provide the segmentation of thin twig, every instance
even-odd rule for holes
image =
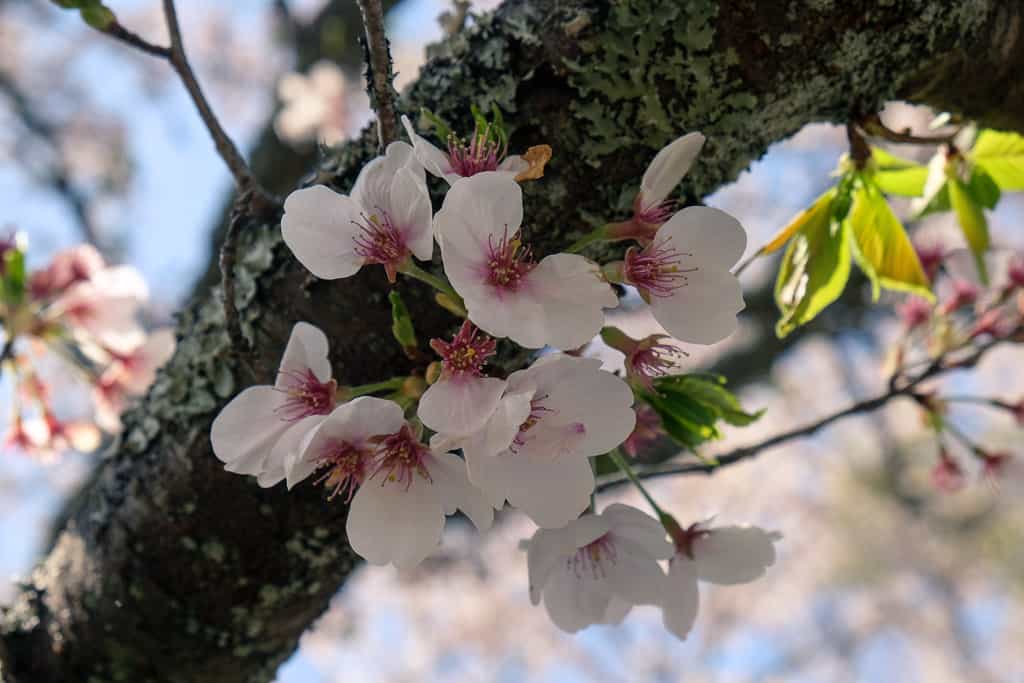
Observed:
[[[883,407],[896,398],[907,397],[920,400],[923,395],[917,393],[917,387],[922,383],[948,371],[976,365],[986,353],[1007,340],[1003,339],[993,339],[978,347],[967,359],[951,364],[936,361],[916,377],[898,386],[890,386],[886,392],[873,398],[861,401],[810,424],[778,434],[756,444],[738,448],[716,457],[713,462],[701,463],[663,464],[636,472],[641,479],[690,474],[710,474],[725,466],[749,459],[768,449],[796,439],[811,435],[831,424],[849,416],[868,413]],[[629,483],[627,476],[602,481],[597,487],[598,492]]]
[[[133,32],[127,29],[115,20],[104,29],[100,31],[117,40],[133,47],[149,55],[166,59],[170,59],[171,55],[171,49],[167,47],[157,45],[150,43]]]
[[[250,189],[262,191],[247,164],[234,143],[225,132],[202,91],[186,55],[175,7],[174,0],[163,0],[164,13],[170,36],[171,46],[168,59],[179,76],[192,99],[215,144],[216,149],[229,168],[235,180],[237,189],[240,194]]]
[[[381,0],[358,0],[363,19],[366,39],[367,65],[366,76],[369,95],[377,116],[379,142],[381,149],[398,139],[398,124],[394,98],[392,64],[384,22],[384,15]]]

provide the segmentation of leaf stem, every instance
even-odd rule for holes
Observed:
[[[407,378],[402,376],[378,382],[344,388],[344,394],[348,400],[369,394],[378,393],[384,391],[396,391],[401,389]]]
[[[435,275],[419,267],[410,259],[407,264],[398,271],[431,286],[457,303],[464,308],[464,301],[450,284],[446,278]]]

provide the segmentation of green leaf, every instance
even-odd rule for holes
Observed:
[[[981,131],[969,156],[976,165],[984,169],[1001,189],[1015,191],[1024,190],[1024,136],[1013,133],[986,129]]]
[[[784,227],[760,250],[765,254],[774,252],[786,244],[796,232],[800,230],[810,221],[814,220],[823,212],[828,213],[831,208],[831,204],[837,189],[833,187],[817,198],[813,204],[799,213]]]
[[[81,16],[88,25],[100,31],[105,31],[116,23],[116,16],[107,6],[97,2],[84,7],[80,11]]]
[[[447,145],[451,134],[450,126],[442,119],[426,107],[422,107],[421,110],[422,117],[427,121],[429,125],[433,127],[436,135],[443,144]]]
[[[392,314],[392,332],[395,339],[403,349],[415,349],[417,346],[417,341],[411,317],[398,291],[392,289],[388,297],[391,304]]]
[[[27,280],[25,258],[25,254],[20,248],[13,248],[6,251],[3,255],[2,277],[0,281],[1,290],[0,295],[6,303],[14,305],[20,304],[24,300]]]
[[[877,300],[881,287],[910,292],[932,299],[929,283],[916,252],[905,230],[870,175],[865,175],[853,194],[853,203],[847,219],[854,258],[873,284],[873,298]]]
[[[908,160],[897,157],[878,147],[871,147],[872,160],[876,169],[873,175],[876,184],[884,193],[902,196],[917,197],[922,195],[929,172],[927,167]]]
[[[1001,195],[1000,188],[986,171],[979,166],[975,166],[971,174],[970,180],[967,185],[967,189],[974,201],[984,208],[989,209],[994,209]]]
[[[775,285],[775,299],[782,315],[776,326],[776,333],[781,339],[798,327],[810,321],[837,298],[842,293],[850,274],[850,246],[845,233],[846,221],[836,221],[830,206],[826,210],[819,210],[792,239],[785,253]]]
[[[725,379],[715,375],[691,374],[656,379],[654,383],[655,392],[640,392],[640,398],[645,401],[658,413],[665,431],[678,443],[686,448],[693,449],[703,443],[723,437],[717,423],[724,422],[738,426],[745,426],[760,418],[763,412],[751,413],[744,410],[736,396],[724,386]]]
[[[977,265],[982,284],[988,284],[988,275],[984,256],[990,245],[987,221],[982,208],[974,199],[965,185],[958,179],[951,179],[949,183],[949,191],[951,203],[969,247],[973,254]]]
[[[760,418],[763,412],[751,413],[744,411],[737,397],[725,387],[725,378],[717,375],[701,374],[691,374],[661,378],[655,381],[655,386],[660,393],[669,397],[685,397],[696,401],[715,413],[721,419],[734,426],[746,426]]]

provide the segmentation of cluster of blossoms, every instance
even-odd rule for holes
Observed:
[[[909,297],[896,307],[902,323],[903,334],[894,352],[896,379],[909,366],[924,363],[957,363],[969,359],[971,353],[984,345],[1024,339],[1024,254],[1001,250],[993,250],[986,256],[987,282],[980,274],[974,258],[966,249],[945,250],[939,243],[916,248],[928,276],[940,296],[935,304],[918,297]],[[1024,398],[1008,399],[968,396],[942,396],[933,391],[916,395],[928,424],[939,438],[938,457],[930,473],[931,482],[937,490],[950,494],[963,489],[968,480],[967,466],[953,453],[960,450],[975,460],[980,478],[996,484],[1015,460],[1011,453],[984,448],[967,437],[950,419],[953,407],[964,403],[983,405],[1011,415],[1019,426],[1024,426]]]
[[[85,244],[57,254],[45,268],[25,275],[23,268],[24,252],[13,240],[3,246],[4,285],[2,318],[6,335],[5,361],[13,371],[16,386],[12,426],[6,442],[23,451],[42,455],[55,454],[70,448],[91,452],[99,443],[101,430],[114,435],[121,430],[120,415],[130,399],[143,395],[155,378],[156,369],[171,357],[176,343],[171,329],[160,329],[147,333],[138,322],[139,309],[148,299],[148,288],[138,272],[129,266],[109,266],[94,248]],[[61,419],[54,404],[54,392],[45,369],[57,363],[61,375],[68,369],[76,370],[91,389],[93,412],[91,419]]]
[[[440,359],[424,371],[429,386],[395,400],[365,396],[404,382],[343,388],[333,379],[326,334],[304,321],[295,325],[273,385],[244,389],[215,419],[211,437],[215,453],[229,471],[254,476],[264,488],[284,482],[289,489],[308,479],[351,505],[345,528],[352,548],[371,563],[411,568],[432,554],[441,539],[445,517],[460,510],[483,532],[506,503],[524,512],[539,528],[527,548],[533,602],[542,598],[555,624],[571,632],[593,623],[619,621],[634,604],[660,605],[669,630],[684,638],[695,618],[697,580],[732,584],[755,579],[773,562],[775,535],[756,529],[694,525],[684,530],[663,510],[657,519],[619,503],[596,512],[593,458],[635,447],[656,429],[642,403],[634,408],[635,390],[668,373],[681,353],[664,334],[637,342],[620,337],[618,345],[631,344],[625,379],[602,369],[600,361],[574,354],[604,329],[604,310],[619,304],[611,282],[635,286],[663,326],[677,339],[710,345],[732,333],[743,303],[739,282],[729,271],[745,250],[746,234],[735,219],[718,210],[697,206],[676,211],[667,197],[689,169],[704,140],[699,134],[686,135],[660,151],[644,175],[632,220],[602,227],[599,240],[634,240],[623,261],[600,265],[574,252],[536,257],[527,240],[521,182],[541,177],[551,149],[535,146],[521,156],[511,155],[500,123],[480,125],[467,141],[447,134],[447,152],[422,139],[404,118],[412,144],[395,142],[363,168],[347,196],[320,184],[294,192],[286,199],[282,230],[285,243],[308,270],[324,280],[350,277],[367,265],[382,265],[389,281],[401,274],[432,284],[447,308],[467,318],[453,337],[429,342]],[[504,376],[489,373],[487,365],[502,339],[539,352],[531,366]],[[450,184],[436,215],[427,188],[427,171]],[[445,278],[415,264],[432,261],[436,241]]]

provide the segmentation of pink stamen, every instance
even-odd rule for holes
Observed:
[[[430,340],[430,346],[442,359],[445,377],[460,376],[483,376],[482,368],[488,358],[496,354],[496,341],[478,330],[468,319],[449,343],[437,338]]]
[[[681,265],[682,257],[691,255],[671,247],[667,238],[652,243],[642,249],[631,248],[626,252],[624,273],[626,281],[650,295],[661,297],[670,297],[675,290],[686,285],[687,273],[695,272],[697,268],[684,269]]]
[[[376,212],[369,216],[362,214],[362,220],[353,222],[359,229],[359,233],[353,238],[356,245],[354,251],[365,259],[366,264],[383,264],[388,270],[389,280],[394,281],[394,273],[399,265],[407,258],[410,252],[401,233],[392,221],[388,213],[378,207]]]
[[[279,412],[285,421],[293,422],[314,415],[328,415],[335,406],[337,383],[332,379],[325,383],[320,382],[312,370],[307,368],[303,371],[284,371],[280,373],[285,379],[284,386],[275,390],[285,393],[287,397],[283,403],[275,412]]]
[[[449,136],[448,143],[449,162],[453,173],[463,177],[469,177],[485,171],[495,171],[507,154],[507,144],[503,145],[497,140],[491,138],[489,124],[482,132],[476,127],[468,144],[453,134]]]
[[[652,225],[659,226],[667,221],[673,214],[677,206],[677,200],[668,199],[643,209],[639,204],[634,204],[634,220],[647,225]]]
[[[606,573],[605,562],[616,564],[616,548],[610,531],[586,545],[578,549],[574,555],[566,560],[567,568],[571,570],[577,578],[582,578],[585,573],[589,574],[594,579],[604,578]]]
[[[503,289],[514,291],[519,287],[525,276],[536,264],[532,259],[532,253],[529,247],[524,247],[520,240],[518,231],[510,237],[506,225],[503,235],[496,245],[493,238],[489,236],[486,272],[487,284]]]
[[[517,434],[509,448],[512,453],[516,453],[520,448],[526,444],[527,436],[528,432],[540,422],[547,415],[552,415],[556,413],[554,410],[543,406],[542,402],[548,398],[547,394],[533,398],[530,405],[531,411],[527,418],[520,426]]]
[[[346,492],[345,503],[350,502],[357,489],[365,481],[372,455],[370,451],[359,448],[343,440],[331,439],[326,442],[316,460],[317,469],[327,469],[314,483],[316,484],[325,483],[325,488],[332,489],[327,500],[332,500],[342,492]]]
[[[430,453],[429,448],[420,442],[406,423],[400,431],[384,438],[380,443],[376,457],[376,466],[370,478],[381,472],[386,473],[381,482],[382,487],[388,481],[404,483],[407,491],[417,474],[426,481],[433,482],[426,464]]]
[[[639,341],[634,349],[627,358],[629,374],[650,386],[654,378],[668,376],[676,369],[679,361],[688,355],[685,351],[674,345],[662,342],[663,339],[670,339],[665,335],[656,334]]]

